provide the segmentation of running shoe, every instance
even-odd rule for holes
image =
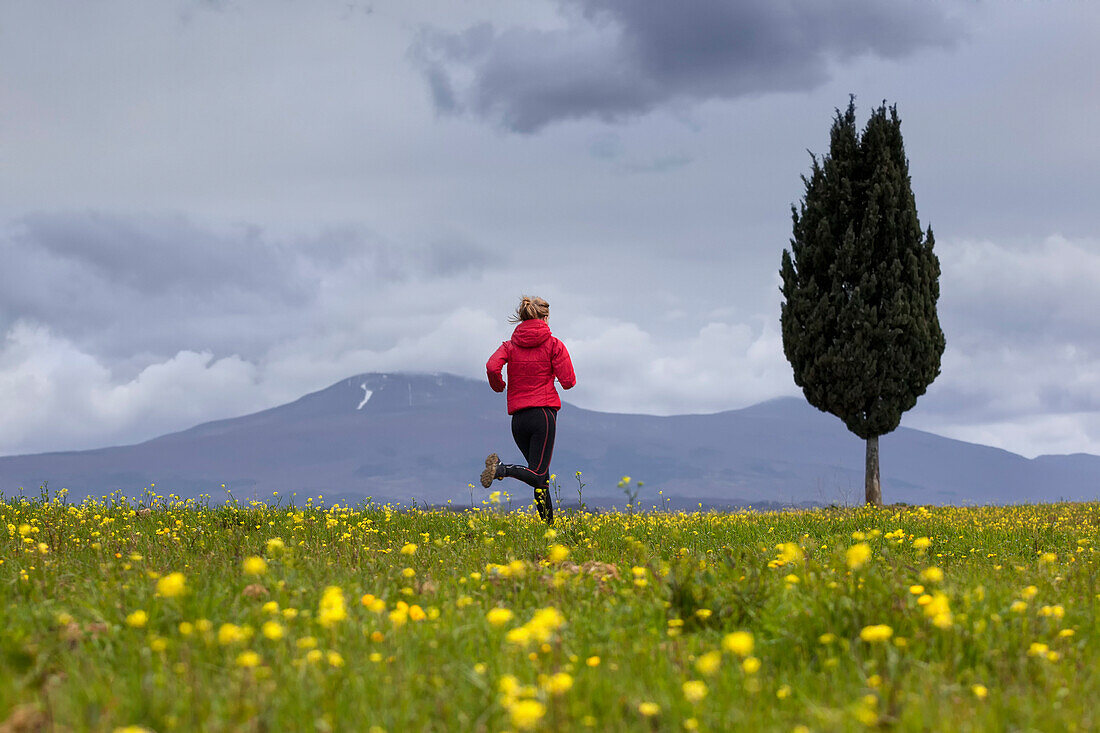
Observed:
[[[497,476],[497,469],[500,464],[500,460],[497,454],[491,453],[485,460],[485,468],[481,474],[481,483],[484,488],[489,488],[495,478],[501,478]]]

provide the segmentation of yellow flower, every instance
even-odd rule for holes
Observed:
[[[518,680],[514,675],[508,674],[503,674],[498,680],[498,691],[508,697],[513,697],[517,696],[521,686]]]
[[[1037,642],[1033,642],[1030,646],[1027,652],[1028,656],[1046,656],[1049,651],[1049,645]]]
[[[508,631],[505,638],[510,643],[520,646],[525,646],[531,642],[531,632],[527,626],[521,626]]]
[[[514,618],[514,613],[510,610],[506,608],[495,607],[488,612],[486,616],[489,623],[494,626],[500,626],[509,622]]]
[[[716,672],[720,665],[722,656],[720,651],[715,650],[702,655],[695,661],[695,667],[698,672],[705,676],[709,676]]]
[[[909,592],[913,595],[920,595],[924,593],[925,589],[923,585],[916,584],[909,587]]]
[[[552,637],[554,631],[564,625],[565,620],[561,613],[552,607],[536,610],[530,621],[522,627],[527,633],[527,639],[545,643]],[[514,637],[509,636],[510,640],[522,638],[520,634]]]
[[[683,682],[682,687],[683,694],[686,700],[691,703],[697,703],[707,696],[708,690],[706,685],[703,681],[693,680]]]
[[[975,697],[979,699],[985,699],[988,695],[988,689],[984,685],[978,684],[973,684],[971,690]]]
[[[853,714],[860,722],[869,727],[876,726],[879,722],[879,716],[876,711],[870,708],[861,706],[856,708],[853,712]]]
[[[871,551],[870,547],[867,543],[861,542],[846,549],[846,563],[849,568],[855,570],[861,568],[871,558]]]
[[[250,556],[243,561],[242,566],[243,572],[248,575],[262,575],[266,573],[267,569],[267,563],[263,558],[256,556]]]
[[[931,546],[932,543],[929,537],[919,537],[913,541],[912,545],[915,549],[920,550],[924,550]]]
[[[243,641],[246,636],[244,630],[240,627],[231,623],[223,623],[219,628],[217,636],[219,644],[223,645],[227,645],[238,642]]]
[[[750,632],[744,631],[737,631],[726,635],[723,639],[722,645],[724,649],[741,657],[747,657],[753,652],[754,646],[754,641],[753,636]]]
[[[893,630],[889,625],[869,625],[862,629],[860,633],[860,638],[864,641],[870,643],[876,643],[888,640],[893,634]]]
[[[789,685],[784,684],[776,690],[776,697],[779,699],[785,699],[789,697],[792,691]]]
[[[316,647],[318,642],[316,638],[311,636],[300,637],[295,643],[298,649],[312,649]]]
[[[593,655],[586,659],[586,665],[590,667],[595,667],[599,666],[601,662],[601,657]]]
[[[330,628],[338,622],[347,618],[345,599],[342,589],[337,586],[328,586],[323,592],[318,608],[318,623],[325,628]]]
[[[934,584],[937,583],[942,582],[944,575],[942,570],[937,567],[933,566],[925,569],[921,572],[921,579],[926,582]]]
[[[515,702],[509,709],[510,720],[513,726],[520,730],[525,730],[534,728],[545,714],[545,706],[536,700],[528,699]]]
[[[660,707],[655,703],[650,701],[646,701],[638,704],[638,710],[644,717],[651,717],[660,713]]]
[[[410,620],[417,622],[424,620],[427,616],[426,612],[418,605],[414,604],[409,607],[408,612]]]
[[[277,622],[269,620],[262,625],[261,630],[262,634],[268,639],[275,641],[282,639],[285,634],[285,630],[283,626]]]
[[[275,614],[279,613],[279,606],[278,602],[274,601],[269,601],[262,605],[262,611],[269,614]]]
[[[553,564],[558,564],[564,561],[569,556],[569,549],[559,544],[554,544],[550,546],[548,553],[548,559]]]
[[[804,555],[801,548],[797,543],[789,542],[776,545],[780,552],[777,558],[780,564],[788,564],[802,562]]]
[[[339,668],[344,666],[345,663],[343,657],[337,651],[329,650],[326,655],[326,659],[330,666]]]
[[[270,554],[274,554],[283,551],[286,547],[285,543],[280,537],[275,537],[267,540],[266,545],[265,543],[266,551]]]
[[[138,610],[127,615],[125,620],[128,626],[137,628],[144,627],[148,621],[148,614],[143,610]]]
[[[185,576],[179,572],[172,572],[158,580],[156,586],[156,591],[160,596],[169,598],[178,596],[184,592],[185,588]]]
[[[950,613],[950,603],[948,597],[943,593],[938,591],[930,596],[926,595],[921,597],[918,602],[922,599],[928,599],[922,605],[925,617],[933,618],[941,614]]]
[[[1022,613],[1027,610],[1027,605],[1026,601],[1021,600],[1017,600],[1012,603],[1010,607],[1010,611],[1016,613]]]
[[[1026,587],[1022,590],[1020,595],[1022,599],[1029,600],[1039,593],[1038,592],[1037,586],[1031,585]]]
[[[190,622],[184,621],[179,623],[178,627],[179,633],[183,636],[190,636],[194,630],[194,626]]]
[[[236,664],[238,667],[249,668],[253,668],[259,666],[261,660],[260,656],[256,652],[249,650],[240,653],[236,659]]]
[[[745,673],[751,675],[755,674],[761,668],[761,662],[757,657],[749,656],[744,659],[741,666]]]
[[[407,543],[401,548],[400,553],[404,555],[414,555],[417,551],[418,545],[414,543]]]
[[[564,693],[571,689],[573,685],[573,679],[568,673],[560,672],[551,675],[547,682],[546,687],[547,691],[553,695],[559,695]]]

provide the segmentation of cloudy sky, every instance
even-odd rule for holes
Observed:
[[[778,337],[778,268],[812,153],[825,153],[833,110],[856,94],[860,124],[882,99],[898,105],[921,222],[933,226],[942,267],[940,314],[947,341],[941,375],[902,423],[1023,453],[1100,452],[1100,100],[1097,2],[881,2],[877,0],[696,0],[679,4],[602,0],[333,1],[321,0],[11,0],[0,12],[0,454],[113,445],[279,404],[358,372],[381,370],[447,371],[481,378],[486,357],[511,332],[506,318],[521,293],[540,294],[552,303],[551,326],[573,353],[580,383],[569,398],[588,408],[660,414],[719,411],[797,392]]]

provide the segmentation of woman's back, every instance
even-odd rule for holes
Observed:
[[[508,372],[507,401],[509,415],[530,407],[550,407],[556,409],[561,408],[561,401],[554,384],[555,378],[567,389],[573,387],[576,381],[570,358],[564,344],[553,335],[546,321],[539,319],[528,319],[520,322],[516,327],[510,340],[503,343],[487,362],[487,372],[490,383],[494,390],[501,391],[506,387],[501,372],[506,363]]]

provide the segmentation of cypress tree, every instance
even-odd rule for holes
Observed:
[[[850,431],[866,441],[866,502],[877,506],[882,504],[877,438],[897,428],[903,412],[911,408],[939,373],[945,341],[937,316],[939,266],[931,227],[922,232],[913,195],[896,106],[875,108],[861,135],[857,132],[854,97],[845,112],[837,111],[831,128],[829,154],[813,158],[810,176],[802,175],[805,193],[799,207],[792,206],[793,235],[781,263],[782,291],[781,327],[785,354],[809,403],[840,418]]]

